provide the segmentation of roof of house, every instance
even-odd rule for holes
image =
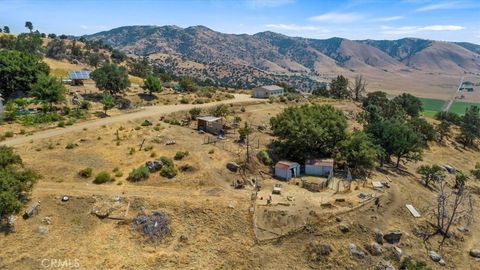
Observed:
[[[311,160],[306,160],[305,164],[307,165],[318,166],[333,166],[334,164],[334,160],[332,159],[313,159]]]
[[[261,86],[254,89],[263,89],[269,91],[283,90],[283,88],[276,85],[268,85],[264,86]]]
[[[90,79],[90,75],[91,71],[86,71],[83,70],[79,71],[69,71],[69,78],[72,79]]]
[[[208,116],[205,116],[201,117],[197,117],[197,120],[200,120],[208,122],[215,122],[222,119],[220,118],[222,117]]]
[[[289,161],[288,161],[282,160],[284,161],[280,161],[276,163],[275,167],[286,169],[287,169],[294,166],[299,166],[299,164],[295,162]]]

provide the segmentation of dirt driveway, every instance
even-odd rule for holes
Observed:
[[[249,102],[258,101],[258,99],[252,99],[249,95],[241,94],[235,94],[235,99],[226,100],[204,104],[187,104],[171,105],[153,106],[145,107],[140,111],[99,119],[82,123],[64,128],[57,128],[38,132],[30,136],[18,136],[0,143],[9,146],[14,146],[24,144],[34,140],[44,139],[63,135],[71,132],[80,131],[86,128],[95,128],[105,125],[133,120],[165,114],[169,114],[178,111],[188,110],[194,107],[205,108],[214,106],[220,104],[227,104]]]

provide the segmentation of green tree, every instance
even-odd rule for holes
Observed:
[[[469,178],[466,174],[461,171],[457,171],[455,177],[455,188],[460,188],[464,187],[466,183],[469,179]]]
[[[3,49],[12,50],[15,48],[16,42],[16,37],[13,35],[0,35],[0,48]]]
[[[126,54],[118,50],[113,50],[111,54],[111,56],[112,60],[116,63],[120,63],[126,60],[127,58]]]
[[[397,119],[405,119],[405,113],[403,109],[396,103],[388,99],[387,94],[381,91],[377,91],[366,94],[368,95],[363,99],[362,106],[364,110],[363,115],[363,120],[368,123],[372,123],[383,120],[396,118]]]
[[[451,125],[451,124],[449,121],[445,120],[441,120],[441,122],[435,128],[438,135],[438,138],[439,142],[443,142],[444,138],[449,138],[451,133],[450,129]]]
[[[130,82],[128,78],[128,75],[125,69],[115,64],[108,63],[97,69],[91,73],[91,77],[95,82],[97,87],[101,90],[109,92],[112,95],[116,95],[122,92],[130,86]]]
[[[345,77],[342,75],[340,75],[331,81],[330,86],[330,94],[333,98],[340,99],[347,99],[351,97],[351,94],[348,88],[349,82],[349,80]]]
[[[10,28],[8,26],[4,26],[3,31],[5,33],[9,34],[10,32]]]
[[[46,36],[49,38],[54,39],[58,36],[56,34],[52,33],[51,33]]]
[[[195,120],[201,113],[202,111],[202,109],[197,107],[195,107],[191,109],[190,108],[189,112],[191,119]]]
[[[105,116],[108,116],[107,111],[111,109],[115,106],[115,102],[114,97],[110,94],[108,93],[104,93],[102,96],[101,103],[102,103]]]
[[[343,164],[349,167],[354,177],[360,177],[367,176],[370,171],[374,168],[377,160],[381,153],[382,149],[377,145],[362,131],[355,131],[346,138],[346,139],[339,144],[338,151],[335,159],[336,159],[337,164]]]
[[[179,83],[179,84],[183,90],[190,92],[193,92],[197,90],[198,88],[197,84],[195,83],[191,77],[181,77]]]
[[[70,49],[71,51],[72,56],[76,59],[81,58],[82,56],[82,51],[80,47],[81,46],[77,46],[77,42],[76,40],[72,40]]]
[[[52,58],[57,59],[61,59],[65,58],[67,49],[63,40],[57,39],[52,39],[54,40],[50,41],[47,47],[46,52],[46,56]]]
[[[414,117],[409,120],[408,123],[412,130],[416,133],[420,135],[423,141],[423,143],[426,147],[428,141],[433,141],[435,138],[436,133],[433,125],[429,123],[423,118],[418,117]]]
[[[100,54],[95,52],[91,53],[89,53],[87,58],[88,62],[88,64],[96,68],[97,68],[101,60]]]
[[[3,97],[8,99],[12,94],[18,91],[30,92],[31,87],[37,80],[40,75],[47,75],[49,72],[49,67],[38,58],[28,54],[16,51],[4,50],[0,50],[0,92]]]
[[[421,165],[421,166],[417,168],[417,173],[421,175],[424,181],[424,184],[427,188],[431,182],[437,183],[443,181],[445,177],[444,169],[442,168],[438,165],[434,164],[435,165]]]
[[[480,110],[478,106],[473,106],[466,109],[466,112],[462,120],[460,127],[460,134],[458,137],[459,140],[463,145],[465,149],[468,146],[473,146],[475,142],[480,136]]]
[[[329,105],[304,105],[302,106],[290,107],[286,109],[281,113],[270,119],[273,135],[277,137],[272,146],[281,157],[302,161],[309,158],[328,157],[332,155],[337,144],[345,139],[347,123],[345,116],[342,111],[335,108]]]
[[[353,84],[351,88],[350,86],[351,95],[355,101],[359,101],[362,99],[366,92],[366,88],[367,84],[365,79],[364,79],[362,75],[357,75]]]
[[[17,36],[15,47],[15,50],[41,57],[42,55],[42,42],[40,34],[34,33],[22,33]]]
[[[405,111],[409,116],[414,117],[418,117],[423,110],[422,103],[420,99],[412,95],[407,93],[404,93],[395,97],[393,100],[394,104],[395,103]]]
[[[240,138],[238,139],[242,142],[244,142],[247,138],[249,135],[253,133],[253,128],[251,126],[250,127],[246,121],[244,127],[238,129],[239,136]]]
[[[27,21],[25,22],[25,26],[30,32],[30,34],[33,30],[33,25],[31,21]]]
[[[143,89],[148,91],[151,96],[155,91],[155,93],[163,91],[162,90],[162,85],[161,81],[152,75],[148,75],[144,80],[144,84],[142,87]]]
[[[470,171],[473,176],[474,176],[476,180],[480,180],[480,162],[477,162],[474,169]]]
[[[5,169],[7,166],[12,165],[20,165],[22,164],[22,160],[20,156],[14,152],[13,148],[2,145],[0,145],[0,169]]]
[[[53,107],[53,104],[65,101],[66,89],[61,81],[47,75],[40,75],[37,82],[33,85],[30,94],[38,100],[43,103],[48,105],[51,111]]]
[[[213,116],[218,117],[225,117],[229,115],[231,113],[229,107],[225,104],[219,104],[211,109],[210,112]]]
[[[142,78],[146,78],[148,75],[152,73],[152,69],[148,62],[148,61],[146,58],[139,60],[134,60],[129,63],[129,73],[132,75],[137,76]]]

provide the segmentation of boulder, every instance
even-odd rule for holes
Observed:
[[[383,236],[383,238],[387,243],[391,244],[395,244],[399,242],[402,236],[402,232],[401,232],[397,230],[395,231],[393,231],[389,232]]]
[[[47,216],[42,219],[42,223],[44,223],[46,225],[51,225],[52,223],[52,218],[49,216]]]
[[[310,261],[321,261],[321,259],[329,255],[332,251],[332,247],[328,244],[319,243],[315,242],[311,242],[307,247],[306,250],[307,255]]]
[[[383,244],[384,240],[383,242],[383,232],[381,230],[377,229],[374,230],[374,235],[375,241],[379,244]]]
[[[343,233],[346,233],[350,231],[350,229],[348,225],[344,223],[340,223],[338,226],[339,230]]]
[[[445,266],[446,264],[446,263],[442,258],[438,263],[440,264],[438,265]]]
[[[229,162],[229,164],[228,162],[226,166],[227,168],[227,169],[233,172],[237,172],[240,166],[237,163],[233,162]]]
[[[374,269],[377,270],[395,270],[395,268],[391,262],[389,261],[381,260],[375,267]]]
[[[44,226],[40,226],[37,228],[37,232],[43,235],[47,234],[49,231],[48,227]]]
[[[352,243],[350,244],[349,245],[349,249],[350,255],[356,258],[361,259],[365,258],[365,252],[364,252],[354,244]]]
[[[382,255],[383,250],[381,245],[375,242],[365,245],[365,249],[372,255],[374,256],[378,256]]]
[[[443,259],[442,258],[439,254],[432,250],[430,252],[429,250],[429,255],[432,260],[432,261],[437,262],[439,262]]]
[[[399,247],[394,246],[393,249],[393,254],[396,259],[400,261],[403,254],[402,248],[401,250]]]
[[[27,219],[37,214],[39,210],[40,206],[40,202],[35,202],[26,209],[23,216],[24,219]]]
[[[469,253],[470,255],[471,256],[475,258],[480,258],[480,249],[471,249]]]
[[[156,160],[152,161],[147,161],[145,164],[145,165],[149,170],[152,173],[160,170],[163,166],[163,162],[159,160]]]

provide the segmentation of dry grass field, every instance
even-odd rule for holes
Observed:
[[[441,268],[429,259],[425,245],[414,233],[417,227],[428,227],[435,193],[421,184],[418,176],[414,173],[419,164],[408,163],[399,171],[389,168],[374,173],[369,180],[389,181],[392,188],[374,191],[370,181],[353,185],[350,192],[335,194],[327,190],[317,193],[307,191],[294,184],[283,183],[284,191],[282,195],[275,195],[272,205],[265,205],[266,196],[277,181],[268,176],[269,168],[256,162],[255,170],[263,170],[263,187],[255,201],[252,187],[236,190],[231,187],[232,181],[243,178],[240,174],[228,171],[225,166],[229,161],[243,162],[245,147],[234,142],[236,135],[227,133],[226,139],[215,144],[205,144],[207,135],[195,132],[195,122],[188,126],[172,126],[161,121],[159,116],[141,118],[78,130],[46,139],[37,139],[15,147],[24,160],[26,166],[35,168],[43,177],[33,190],[31,201],[41,201],[39,214],[27,220],[18,217],[15,233],[0,235],[0,269],[41,269],[43,259],[78,260],[81,269],[279,269],[370,269],[382,259],[394,261],[391,254],[392,245],[383,244],[383,256],[367,256],[362,260],[350,257],[347,246],[352,242],[360,247],[374,241],[373,232],[377,227],[384,232],[397,229],[404,232],[399,246],[405,254],[426,262],[434,269]],[[449,269],[474,269],[479,267],[478,263],[468,255],[468,250],[476,246],[480,240],[480,226],[475,222],[466,234],[453,229],[453,240],[449,240],[441,252]],[[426,152],[422,163],[450,164],[464,171],[470,170],[479,159],[478,152],[456,148],[450,141],[447,145],[432,144]],[[161,242],[151,243],[133,229],[131,221],[137,214],[161,210],[170,217],[172,234]],[[163,156],[172,158],[177,151],[190,151],[188,156],[175,162],[178,173],[174,179],[167,179],[154,172],[146,181],[133,183],[126,180],[129,172],[149,160]],[[231,109],[245,121],[257,125],[268,123],[269,119],[291,104],[266,103],[244,104],[245,112],[241,112],[242,105],[232,105]],[[91,213],[95,204],[101,202],[113,204],[118,200],[129,205],[127,214],[122,213],[121,220],[99,218]],[[311,243],[331,244],[332,253],[319,261],[311,261],[308,248]],[[331,104],[344,110],[351,120],[360,109],[355,103],[324,100],[317,102]],[[273,137],[267,133],[256,131],[252,137],[257,143],[253,150],[264,149]],[[102,170],[116,176],[111,182],[96,186],[91,180]],[[361,202],[357,196],[361,192],[380,197],[381,208],[375,207],[372,201]],[[415,220],[404,206],[412,203],[423,216]],[[274,232],[271,241],[260,237],[255,226]],[[86,179],[78,176],[78,172],[87,167],[93,168],[93,176]],[[39,226],[48,227],[48,234],[38,233]],[[340,232],[339,224],[344,224],[349,228],[348,232]],[[262,179],[256,171],[252,171],[248,177]],[[152,122],[153,126],[140,126],[145,119]],[[44,225],[44,217],[51,217],[51,225]],[[472,181],[471,185],[478,194],[480,186]],[[62,195],[71,196],[68,202],[61,202]],[[321,207],[325,201],[333,202],[329,208]],[[168,140],[175,140],[177,144],[165,145]],[[335,198],[343,198],[346,202],[335,202]],[[65,149],[68,144],[74,145],[72,149]],[[475,212],[477,216],[480,212],[476,204]],[[438,239],[432,239],[433,249]],[[351,129],[355,123],[349,119]],[[139,149],[144,139],[143,149]]]

